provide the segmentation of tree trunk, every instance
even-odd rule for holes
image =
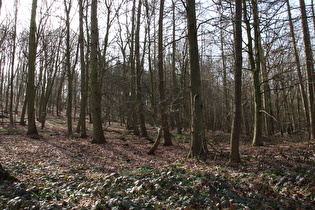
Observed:
[[[313,55],[311,45],[309,29],[308,25],[306,12],[306,8],[304,0],[300,0],[301,19],[302,23],[303,37],[305,49],[306,65],[307,70],[308,90],[309,113],[310,117],[310,139],[314,139],[315,137],[315,113],[314,94],[315,86],[314,82],[315,80],[315,76],[313,62]]]
[[[71,0],[70,1],[68,5],[67,4],[67,0],[64,0],[65,11],[66,15],[66,55],[65,53],[66,64],[65,62],[66,67],[68,82],[68,88],[67,107],[67,120],[68,136],[73,136],[72,119],[72,113],[73,85],[73,75],[71,67],[70,56],[70,49],[71,51],[70,44],[70,16],[71,4]]]
[[[83,1],[79,0],[79,34],[80,54],[81,74],[81,101],[80,106],[81,104],[80,111],[80,118],[78,123],[80,126],[81,138],[85,138],[87,137],[86,128],[86,106],[87,102],[86,85],[86,68],[84,46],[84,33],[83,24],[84,10]]]
[[[273,135],[274,133],[274,125],[273,120],[271,116],[273,116],[273,113],[271,99],[271,89],[269,83],[267,66],[266,65],[266,57],[263,50],[261,41],[260,39],[259,46],[259,50],[261,54],[261,59],[260,63],[262,70],[261,69],[262,74],[263,86],[263,96],[264,110],[268,113],[263,116],[265,116],[264,121],[265,119],[265,129],[267,134],[269,135]]]
[[[253,82],[254,88],[254,133],[252,143],[255,146],[259,146],[263,145],[262,138],[262,112],[261,114],[262,106],[262,102],[260,86],[260,63],[259,42],[260,36],[259,25],[258,8],[256,0],[252,0],[252,8],[254,17],[254,21],[253,26],[254,24],[255,49],[255,53],[252,45],[253,43],[253,39],[251,33],[251,27],[247,15],[246,1],[243,0],[244,8],[244,18],[246,25],[246,29],[248,41],[248,49],[250,65],[252,73]]]
[[[171,136],[169,130],[168,121],[166,113],[166,105],[165,92],[164,87],[165,89],[164,71],[163,60],[164,62],[163,50],[164,52],[163,45],[163,25],[164,5],[164,0],[161,0],[160,3],[159,23],[158,36],[158,64],[159,84],[159,96],[160,96],[159,100],[159,104],[161,119],[161,124],[163,129],[164,139],[164,146],[168,146],[172,145]]]
[[[136,0],[133,0],[132,19],[131,23],[132,25],[131,32],[130,55],[130,60],[129,65],[130,63],[131,79],[131,96],[130,101],[131,99],[130,106],[131,104],[130,109],[132,125],[134,135],[140,135],[140,132],[138,126],[137,107],[137,102],[136,83],[136,74],[135,63],[134,48],[135,28],[135,20],[136,4]]]
[[[29,51],[28,64],[29,68],[28,75],[27,95],[28,99],[27,106],[28,104],[28,129],[27,134],[30,135],[38,135],[38,132],[36,127],[35,118],[35,109],[34,105],[35,99],[35,89],[34,84],[35,76],[35,72],[36,50],[36,36],[35,38],[36,30],[36,18],[37,0],[33,0],[32,4],[31,19],[30,23],[29,44]]]
[[[242,27],[241,29],[242,21],[242,0],[236,0],[235,23],[235,79],[235,105],[233,125],[232,129],[231,142],[231,149],[230,162],[239,163],[240,161],[239,146],[239,142],[241,130],[242,107]]]
[[[309,106],[307,98],[307,94],[305,90],[303,78],[302,74],[301,65],[299,54],[299,52],[297,48],[297,45],[295,36],[294,29],[291,12],[291,8],[290,5],[289,0],[286,0],[287,7],[289,20],[290,30],[292,40],[292,44],[294,49],[294,53],[296,65],[298,76],[299,83],[299,87],[301,94],[302,101],[303,103],[304,113],[307,125],[307,129],[310,136],[310,123]]]
[[[200,71],[199,58],[198,44],[197,37],[196,16],[195,5],[195,0],[186,0],[187,19],[188,37],[189,45],[190,71],[190,104],[191,108],[190,112],[191,116],[191,144],[189,157],[199,157],[204,156],[207,150],[206,147],[206,142],[204,137],[202,109],[201,83]]]
[[[145,0],[146,12],[147,17],[147,22],[148,40],[148,66],[150,77],[150,84],[151,92],[150,97],[151,103],[152,115],[154,126],[157,126],[157,114],[156,95],[155,93],[156,89],[154,79],[154,75],[152,62],[151,45],[152,42],[151,37],[151,18],[155,19],[154,18],[153,15],[155,15],[155,4],[153,9],[152,7],[152,15],[150,12],[150,7],[148,1],[149,0]]]
[[[173,106],[174,119],[175,125],[177,129],[177,133],[180,134],[181,134],[182,127],[180,117],[180,104],[179,95],[180,91],[178,81],[176,70],[176,23],[176,13],[175,2],[176,1],[172,0],[172,7],[173,11],[172,16],[172,42],[173,40],[172,47],[172,85],[173,95],[173,99],[172,104],[173,102],[172,108]]]
[[[145,119],[143,111],[144,107],[143,105],[141,81],[142,75],[142,66],[140,60],[140,31],[141,11],[141,7],[142,3],[141,0],[139,0],[138,5],[138,9],[137,22],[135,34],[135,50],[136,70],[136,90],[137,104],[137,114],[139,117],[140,126],[141,134],[142,137],[146,137],[148,136],[145,124]]]
[[[14,77],[15,59],[16,47],[16,42],[17,24],[18,4],[17,6],[18,2],[19,1],[15,0],[14,7],[15,10],[13,34],[13,43],[12,48],[11,67],[10,84],[10,97],[9,114],[10,123],[12,126],[14,122],[13,109],[13,103],[14,93],[13,89]]]
[[[91,9],[91,108],[93,120],[93,136],[92,143],[99,143],[97,144],[105,143],[105,137],[103,132],[101,116],[102,115],[101,108],[101,95],[98,74],[99,76],[98,67],[98,32],[97,9],[97,0],[92,0]]]

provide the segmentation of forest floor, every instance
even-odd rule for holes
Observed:
[[[137,137],[126,131],[123,126],[117,124],[107,127],[105,131],[106,143],[102,145],[91,144],[91,138],[83,139],[77,137],[67,138],[66,133],[66,121],[62,119],[50,119],[43,130],[39,130],[41,139],[33,139],[26,135],[26,127],[17,126],[9,127],[0,123],[0,162],[4,168],[20,181],[16,182],[0,180],[0,209],[180,209],[313,209],[315,205],[315,144],[307,142],[303,134],[293,134],[289,136],[276,136],[265,138],[265,145],[260,147],[250,147],[250,137],[242,137],[240,149],[242,162],[238,164],[230,164],[228,160],[229,148],[229,135],[222,133],[208,133],[209,147],[209,155],[204,159],[190,159],[186,158],[189,151],[189,135],[173,135],[173,146],[166,147],[161,144],[153,156],[147,154],[154,141],[149,139]],[[153,139],[155,134],[155,130],[150,130]]]

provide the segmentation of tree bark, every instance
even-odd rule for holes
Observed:
[[[251,29],[250,22],[247,16],[247,11],[246,2],[247,1],[243,0],[243,4],[244,18],[245,22],[248,41],[248,50],[250,65],[252,73],[253,82],[254,88],[254,133],[252,143],[253,146],[259,146],[263,145],[262,138],[262,112],[261,114],[262,106],[262,102],[260,84],[260,61],[259,44],[260,34],[259,27],[259,23],[258,8],[256,0],[252,0],[252,7],[254,19],[254,24],[253,22],[254,29],[255,53],[253,47],[253,38],[251,34]]]
[[[136,87],[137,107],[137,114],[139,117],[140,126],[141,134],[142,137],[146,137],[148,136],[145,124],[145,119],[143,111],[144,109],[142,95],[141,79],[142,77],[142,67],[140,59],[140,28],[141,14],[141,10],[142,2],[143,1],[139,0],[138,5],[137,23],[136,27],[135,36],[135,58],[136,64]]]
[[[196,157],[200,157],[206,154],[206,142],[204,137],[202,109],[201,81],[200,72],[199,56],[197,36],[196,17],[195,4],[195,0],[186,0],[187,19],[188,37],[189,45],[190,71],[190,104],[191,108],[190,112],[191,116],[191,141],[190,152],[189,157],[195,158]]]
[[[36,30],[36,16],[37,4],[37,0],[33,0],[32,5],[31,17],[30,24],[29,45],[29,57],[28,68],[29,66],[28,75],[27,93],[26,95],[28,98],[27,107],[28,105],[28,129],[27,134],[30,135],[38,135],[38,132],[36,127],[35,116],[35,109],[34,105],[35,99],[35,89],[34,84],[35,76],[35,72],[36,50],[36,36],[35,38]]]
[[[86,106],[87,102],[86,85],[86,65],[85,60],[84,41],[84,33],[83,24],[84,10],[83,1],[79,0],[79,34],[80,54],[81,74],[81,101],[80,106],[81,104],[80,111],[80,117],[79,122],[80,126],[81,138],[85,138],[87,137],[86,128]]]
[[[101,92],[99,83],[98,60],[98,32],[97,9],[97,0],[92,0],[91,9],[91,108],[93,120],[93,136],[92,143],[96,143],[99,144],[105,143],[105,137],[103,132],[101,116],[102,115],[101,108]]]
[[[19,1],[15,0],[14,6],[15,12],[14,18],[13,39],[12,53],[11,62],[11,67],[10,84],[10,97],[9,114],[10,123],[12,126],[14,122],[13,107],[14,89],[13,91],[14,74],[15,62],[16,46],[16,42],[17,24],[18,4],[17,6],[18,2]]]
[[[129,65],[130,63],[131,79],[131,99],[130,97],[131,102],[130,111],[131,115],[132,127],[134,135],[140,135],[140,132],[138,126],[137,107],[137,102],[136,83],[136,75],[135,62],[134,49],[135,29],[135,22],[136,4],[136,0],[133,0],[132,18],[131,25],[132,23],[131,32],[130,55],[130,60]]]
[[[70,1],[68,5],[67,4],[67,0],[64,0],[65,11],[66,15],[66,55],[65,53],[66,64],[65,62],[66,67],[68,82],[68,88],[67,107],[67,120],[68,136],[73,136],[72,119],[72,111],[73,87],[73,73],[71,68],[70,55],[71,48],[70,47],[70,16],[71,4],[71,0]]]
[[[159,84],[159,104],[161,119],[161,123],[163,130],[164,142],[164,146],[168,146],[172,145],[171,137],[169,129],[167,116],[166,113],[166,104],[165,93],[164,86],[165,88],[164,72],[164,68],[163,63],[164,59],[163,52],[164,51],[163,46],[163,26],[164,4],[164,0],[161,0],[160,3],[159,21],[158,38],[158,64]]]
[[[314,94],[315,86],[314,82],[315,80],[315,76],[313,62],[313,55],[311,46],[310,35],[307,19],[306,10],[306,8],[304,0],[300,0],[300,8],[302,25],[303,35],[304,44],[305,48],[306,66],[307,70],[308,94],[309,112],[310,118],[310,139],[314,139],[315,137],[315,111]]]
[[[242,0],[236,0],[235,13],[235,69],[235,105],[233,125],[232,129],[231,142],[231,147],[230,162],[237,163],[241,162],[240,161],[239,146],[239,142],[241,130],[242,108],[242,27],[241,29],[242,21]]]
[[[307,125],[307,129],[310,136],[310,123],[309,106],[307,96],[307,94],[305,90],[303,78],[302,74],[301,65],[299,54],[299,52],[297,48],[297,45],[295,36],[294,29],[291,12],[291,8],[290,5],[289,0],[286,0],[288,15],[289,19],[290,31],[292,40],[292,44],[294,49],[294,53],[296,65],[298,76],[299,83],[299,87],[301,94],[302,101],[303,103],[304,113]]]

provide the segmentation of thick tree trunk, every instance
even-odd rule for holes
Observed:
[[[310,35],[307,19],[306,10],[306,8],[304,0],[300,0],[300,5],[302,26],[303,32],[303,37],[305,49],[306,62],[308,82],[308,99],[309,105],[310,125],[310,134],[311,134],[310,138],[313,139],[315,138],[315,104],[314,97],[315,85],[314,83],[315,79],[315,75],[313,63],[313,55],[311,46]]]
[[[171,137],[169,129],[168,121],[166,113],[166,105],[165,92],[164,87],[165,89],[164,68],[163,63],[164,59],[163,52],[164,51],[163,46],[163,24],[164,4],[164,0],[161,0],[160,3],[159,21],[158,40],[158,64],[159,84],[159,97],[160,95],[159,105],[161,117],[161,124],[163,129],[164,141],[164,146],[168,146],[172,145]]]
[[[98,32],[97,9],[97,0],[92,0],[91,9],[91,108],[93,120],[93,136],[92,143],[99,143],[97,144],[105,143],[105,137],[103,132],[101,114],[102,116],[101,107],[101,92],[99,83],[98,60],[98,52],[97,54],[98,46]]]
[[[36,18],[37,0],[33,0],[32,5],[31,19],[30,24],[29,45],[29,56],[28,60],[29,60],[28,64],[29,68],[28,75],[27,95],[28,99],[27,105],[28,109],[28,129],[27,134],[30,135],[38,135],[38,132],[36,127],[35,118],[35,109],[34,105],[35,99],[35,89],[34,85],[35,75],[35,71],[36,49],[36,40],[35,36],[36,32]]]
[[[201,82],[200,71],[199,56],[197,36],[196,17],[195,4],[195,0],[186,0],[187,8],[187,19],[188,35],[189,47],[190,69],[190,85],[190,89],[191,121],[191,144],[189,157],[200,157],[206,154],[206,144],[204,136],[203,124],[202,107]]]

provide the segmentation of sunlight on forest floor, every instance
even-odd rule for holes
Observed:
[[[146,155],[152,145],[152,140],[134,136],[120,125],[115,123],[105,128],[106,143],[102,145],[91,144],[91,138],[81,139],[76,135],[70,139],[66,135],[66,124],[63,119],[49,120],[44,129],[39,131],[42,138],[38,140],[25,136],[27,127],[0,125],[0,162],[2,166],[20,181],[18,182],[0,181],[0,209],[17,209],[22,208],[39,209],[180,209],[212,209],[216,208],[245,209],[274,209],[278,208],[311,209],[315,204],[315,145],[313,141],[309,146],[302,133],[288,136],[280,136],[265,137],[265,146],[259,147],[250,147],[250,137],[242,136],[241,149],[242,164],[232,164],[228,163],[229,147],[229,134],[217,132],[208,133],[209,144],[208,148],[210,152],[207,158],[200,160],[186,158],[189,150],[189,134],[173,135],[174,146],[166,147],[160,145],[154,155]],[[155,130],[149,129],[153,140]]]

